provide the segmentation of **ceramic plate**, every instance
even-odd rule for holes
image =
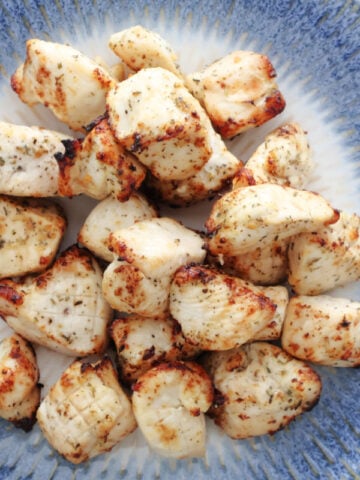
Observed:
[[[10,122],[41,126],[66,131],[42,106],[31,110],[20,102],[9,87],[10,75],[24,58],[26,38],[35,37],[69,43],[92,57],[99,55],[110,64],[116,60],[107,47],[107,40],[111,33],[139,23],[158,32],[171,43],[178,54],[183,72],[191,72],[235,49],[248,49],[268,54],[277,71],[279,86],[287,101],[287,107],[281,115],[267,124],[230,142],[229,146],[238,157],[245,161],[268,132],[280,124],[290,120],[298,121],[308,133],[316,167],[309,188],[320,192],[337,208],[359,213],[360,199],[360,39],[359,2],[350,0],[343,2],[333,0],[209,1],[148,1],[70,0],[1,0],[0,5],[0,69],[1,79],[0,102],[0,119]],[[359,369],[316,368],[323,379],[323,394],[316,408],[300,417],[287,428],[273,435],[242,441],[232,441],[209,421],[207,452],[205,458],[177,461],[162,459],[151,452],[139,432],[134,433],[110,452],[82,465],[73,466],[54,452],[43,438],[37,425],[28,435],[0,421],[0,479],[155,479],[263,479],[360,479],[360,392]],[[66,358],[39,348],[37,352],[45,391],[70,361]],[[78,227],[95,202],[84,199],[75,199],[64,202],[70,218],[70,226],[63,247],[75,240]],[[202,226],[210,205],[206,202],[192,208],[178,211],[164,210],[166,214],[176,215],[188,226]],[[354,284],[333,293],[360,301],[359,284]],[[3,324],[0,331],[2,337],[8,332]]]

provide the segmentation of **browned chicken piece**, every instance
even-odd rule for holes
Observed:
[[[360,279],[360,217],[356,214],[352,214],[345,212],[340,212],[340,217],[337,222],[320,229],[315,229],[311,232],[303,233],[292,238],[289,249],[289,273],[288,280],[295,293],[303,295],[318,295],[331,289]]]
[[[52,262],[56,254],[66,228],[66,221],[63,210],[53,202],[41,199],[20,199],[0,195],[0,278],[24,275],[45,270]]]
[[[109,451],[124,438],[136,429],[136,421],[132,412],[131,403],[118,381],[115,370],[109,358],[105,358],[95,363],[83,363],[79,361],[74,362],[68,367],[43,400],[37,412],[37,420],[42,431],[49,443],[66,459],[74,464],[78,464],[105,452]]]
[[[109,248],[114,254],[114,260],[105,270],[102,285],[104,296],[112,307],[118,311],[150,317],[160,316],[168,313],[170,284],[173,275],[180,266],[194,262],[199,264],[205,257],[204,242],[200,235],[185,227],[181,223],[166,217],[161,217],[142,221],[113,233],[109,238]]]
[[[238,188],[243,186],[254,185],[260,183],[274,183],[300,189],[305,186],[313,167],[311,155],[306,133],[297,123],[288,123],[277,128],[266,136],[265,140],[256,150],[247,162],[245,167],[239,171],[233,180],[233,188]]]
[[[29,340],[68,355],[81,356],[102,352],[107,344],[107,325],[113,313],[103,297],[101,289],[102,271],[93,257],[86,251],[73,246],[61,254],[52,267],[40,275],[25,277],[17,281],[7,279],[0,281],[0,314],[12,329]]]
[[[192,177],[181,180],[161,180],[149,175],[147,181],[147,185],[154,194],[166,202],[173,206],[188,206],[215,195],[215,193],[226,187],[240,167],[242,166],[242,162],[235,157],[226,147],[220,136],[209,127],[209,134],[211,142],[212,153],[209,159],[201,169]]]
[[[138,425],[150,446],[153,450],[163,456],[177,459],[202,456],[205,454],[206,428],[204,414],[212,404],[213,398],[213,387],[210,379],[202,367],[193,362],[170,362],[158,365],[141,376],[133,387],[133,409]]]
[[[360,303],[351,301],[347,299],[331,297],[327,295],[311,296],[301,295],[291,298],[286,315],[282,337],[282,347],[291,355],[300,359],[324,365],[339,367],[360,367]]]
[[[98,257],[110,262],[113,260],[114,255],[108,248],[108,239],[110,234],[119,230],[130,226],[139,221],[152,218],[157,216],[157,211],[148,201],[144,196],[138,193],[133,192],[127,201],[121,202],[111,196],[97,204],[87,217],[78,235],[78,241],[82,244]]]
[[[314,193],[274,184],[265,183],[236,189],[226,194],[215,202],[206,224],[207,231],[210,235],[208,247],[212,254],[222,254],[228,256],[235,256],[252,251],[257,248],[264,248],[299,233],[315,231],[320,228],[336,222],[340,214],[322,197]]]
[[[212,125],[199,103],[188,91],[181,80],[174,74],[162,68],[158,67],[141,70],[124,81],[119,83],[108,92],[107,99],[107,107],[110,124],[120,144],[135,155],[150,171],[157,178],[161,180],[181,180],[196,174],[210,158],[212,152],[208,126]]]
[[[275,70],[267,56],[250,51],[234,51],[200,71],[187,76],[186,83],[188,88],[204,107],[217,131],[225,138],[230,138],[251,128],[259,126],[282,112],[285,107],[285,101],[277,86]]]
[[[276,286],[257,287],[276,305],[276,310],[274,316],[266,326],[255,334],[251,341],[267,341],[280,340],[282,332],[289,300],[289,293],[287,288],[283,286],[278,285]]]
[[[31,430],[36,420],[36,412],[40,402],[39,372],[35,353],[31,345],[19,335],[14,334],[0,341],[0,417],[12,422],[15,426],[27,431]]]
[[[177,61],[177,56],[169,44],[158,34],[145,28],[140,25],[136,25],[116,33],[111,36],[109,40],[109,46],[117,56],[121,58],[128,67],[135,71],[145,68],[157,67],[161,67],[173,73],[181,78],[181,73]]]
[[[95,62],[77,50],[67,45],[35,39],[29,39],[26,44],[26,58],[24,63],[16,70],[11,79],[12,88],[19,96],[23,102],[31,106],[40,103],[50,108],[56,117],[74,130],[81,130],[98,116],[103,114],[105,110],[105,99],[107,91],[116,81],[107,71]]]
[[[224,352],[209,352],[203,360],[203,364],[211,377],[218,392],[213,406],[208,413],[230,438],[240,439],[267,434],[271,434],[284,427],[302,413],[311,409],[318,402],[321,392],[321,380],[317,373],[304,362],[293,358],[279,347],[265,342],[257,342]]]
[[[273,302],[271,296],[267,296],[265,287],[259,288],[239,278],[223,274],[216,270],[201,266],[192,265],[179,268],[172,281],[170,291],[170,311],[172,315],[180,324],[184,335],[190,342],[204,350],[227,350],[241,345],[251,340],[273,322],[277,325],[277,304]],[[278,314],[283,317],[283,310]],[[271,291],[273,295],[277,292]]]
[[[57,156],[58,163],[60,168],[59,183],[59,195],[70,197],[84,193],[93,198],[101,200],[111,195],[121,201],[127,200],[134,190],[138,189],[145,178],[146,172],[145,167],[131,154],[124,149],[115,138],[106,118],[100,118],[95,121],[90,131],[83,140],[79,139],[65,143],[67,148],[65,154]]]
[[[182,334],[180,325],[173,319],[169,316],[157,318],[146,318],[135,315],[131,315],[125,318],[118,318],[111,324],[110,334],[115,343],[120,369],[122,379],[128,383],[136,381],[140,375],[160,363],[177,360],[185,360],[190,359],[200,353],[199,349],[188,342]]]
[[[272,244],[264,247],[259,247],[254,250],[235,256],[227,256],[221,254],[217,256],[208,256],[209,262],[221,269],[225,272],[234,275],[258,285],[274,285],[282,283],[286,280],[288,272],[288,248],[289,238],[281,241],[276,241]]]

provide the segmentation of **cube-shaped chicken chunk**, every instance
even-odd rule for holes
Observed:
[[[188,342],[182,334],[180,325],[170,316],[155,318],[148,318],[135,315],[131,315],[124,318],[118,318],[112,323],[110,331],[111,336],[115,343],[120,370],[121,377],[125,382],[130,383],[134,382],[141,375],[151,368],[160,363],[177,360],[187,360],[201,352],[199,349]]]
[[[111,196],[97,204],[87,217],[78,235],[78,241],[82,244],[98,257],[110,262],[113,260],[113,253],[108,250],[108,238],[110,234],[116,231],[130,226],[139,221],[149,219],[157,216],[156,210],[147,200],[143,195],[134,192],[127,201],[121,202]]]
[[[289,247],[289,275],[288,280],[295,293],[303,295],[317,295],[334,288],[360,279],[360,217],[356,214],[352,214],[345,212],[340,212],[340,217],[337,222],[328,226],[295,236],[292,240]]]
[[[210,375],[218,392],[217,398],[209,413],[226,434],[235,439],[240,439],[267,434],[272,434],[287,425],[300,414],[312,408],[318,402],[321,392],[321,380],[317,373],[304,362],[293,358],[279,347],[265,342],[257,342],[224,352],[212,352],[207,354],[203,364]]]
[[[360,303],[343,298],[337,298],[326,295],[312,296],[301,295],[291,298],[286,315],[282,337],[282,346],[290,355],[306,361],[337,367],[355,367],[360,366]]]
[[[129,399],[118,382],[116,371],[108,357],[100,361],[92,364],[75,361],[68,367],[43,400],[37,412],[37,420],[42,431],[48,441],[64,458],[75,464],[80,463],[110,450],[137,427]]]
[[[170,295],[170,311],[172,315],[180,324],[185,337],[195,345],[204,350],[227,350],[241,345],[251,340],[261,331],[273,322],[277,323],[275,319],[277,306],[270,297],[266,296],[266,288],[259,288],[236,277],[225,275],[215,270],[200,266],[190,266],[181,267],[176,273],[171,284]]]
[[[0,122],[0,143],[1,147],[0,162],[0,193],[17,196],[46,197],[51,197],[58,194],[59,168],[55,157],[65,153],[65,147],[62,142],[70,138],[64,134],[36,127],[23,126],[4,122]]]
[[[43,271],[50,265],[56,254],[66,228],[66,220],[61,207],[50,201],[43,199],[20,199],[0,195],[0,278],[23,275]]]
[[[81,130],[98,116],[104,113],[106,93],[115,81],[105,69],[79,51],[67,45],[35,39],[29,39],[26,44],[26,58],[24,63],[16,70],[11,79],[12,88],[19,96],[21,100],[31,106],[35,104],[40,103],[50,108],[57,118],[74,130]]]
[[[207,112],[216,130],[225,138],[230,138],[251,128],[259,126],[282,112],[285,106],[285,101],[277,86],[275,70],[267,56],[251,51],[234,51],[200,71],[187,76],[186,82],[189,89],[202,104]]]
[[[210,158],[212,151],[208,128],[210,123],[205,113],[199,103],[188,91],[181,80],[172,73],[162,68],[145,68],[117,85],[108,92],[107,103],[110,123],[118,140],[126,149],[130,151],[147,167],[154,176],[162,180],[180,180],[196,174]]]
[[[245,167],[234,177],[233,184],[233,188],[237,188],[260,183],[274,183],[300,189],[305,186],[313,167],[311,155],[306,133],[297,123],[289,123],[279,127],[269,134],[256,150],[247,162]]]
[[[117,56],[121,58],[124,63],[135,72],[144,68],[161,67],[170,71],[181,78],[181,73],[177,61],[177,56],[168,42],[155,32],[145,28],[140,25],[136,25],[111,35],[109,42],[109,46]]]
[[[35,353],[30,343],[17,334],[14,334],[0,341],[0,417],[12,422],[15,426],[27,431],[31,429],[36,420],[36,412],[40,402],[39,372]]]
[[[209,408],[213,400],[213,390],[211,381],[204,369],[194,362],[168,362],[159,365],[144,373],[133,387],[133,405],[134,413],[140,429],[153,450],[161,455],[172,458],[183,458],[203,456],[205,454],[206,428],[204,414]]]
[[[299,190],[279,185],[266,183],[237,189],[227,193],[215,203],[206,224],[207,229],[210,235],[208,246],[211,253],[235,256],[252,251],[257,248],[262,248],[302,232],[310,232],[337,221],[339,214],[324,198],[317,194],[307,191]]]
[[[53,266],[40,275],[33,277],[25,277],[17,281],[12,281],[7,279],[0,281],[0,311],[7,324],[25,338],[31,341],[68,355],[81,356],[102,352],[107,344],[107,326],[112,314],[110,307],[104,299],[101,292],[102,271],[93,257],[86,251],[73,246],[60,255]]]

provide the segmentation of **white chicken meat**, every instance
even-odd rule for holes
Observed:
[[[223,254],[229,256],[235,256],[252,251],[259,247],[263,248],[272,244],[299,233],[313,231],[337,221],[340,213],[333,209],[329,203],[319,194],[278,185],[265,183],[236,189],[226,194],[215,202],[206,224],[207,231],[211,235],[208,242],[209,251],[213,254]]]
[[[124,318],[117,318],[111,325],[110,334],[115,344],[122,378],[128,383],[134,382],[141,375],[151,368],[160,363],[177,360],[186,360],[191,358],[200,353],[199,349],[188,342],[182,334],[180,325],[173,319],[169,316],[157,318],[146,318],[135,315],[131,315]]]
[[[199,72],[189,74],[186,78],[186,83],[188,88],[204,107],[216,130],[225,138],[230,138],[251,128],[259,126],[282,112],[285,107],[285,101],[276,83],[276,71],[267,56],[250,51],[235,51],[216,61]]]
[[[177,459],[202,456],[205,454],[206,429],[204,414],[210,407],[213,399],[213,390],[211,380],[203,369],[197,364],[193,362],[170,362],[158,365],[141,376],[133,387],[133,410],[140,429],[153,450],[163,456]]]
[[[340,212],[339,220],[335,223],[320,229],[316,229],[307,233],[303,233],[292,238],[289,247],[289,272],[288,281],[292,288],[297,294],[306,295],[318,295],[331,289],[360,279],[360,217],[356,214],[352,214],[345,212]]]
[[[24,63],[18,67],[11,79],[11,86],[23,102],[31,106],[40,103],[50,108],[56,117],[74,130],[82,130],[97,117],[105,112],[106,93],[116,81],[105,69],[79,51],[67,45],[36,39],[31,39],[26,42],[26,58]]]
[[[126,149],[134,154],[150,171],[153,175],[161,180],[178,180],[190,177],[200,170],[209,159],[212,152],[208,128],[210,122],[199,103],[188,91],[181,80],[174,74],[161,67],[144,69],[118,84],[110,90],[107,96],[107,107],[110,123],[118,140]]]
[[[137,25],[123,30],[112,35],[109,40],[109,46],[114,53],[130,68],[135,71],[146,68],[159,67],[166,69],[181,78],[181,73],[177,61],[177,56],[172,48],[165,39],[155,32],[147,29],[140,25]]]
[[[203,364],[211,377],[218,392],[213,407],[209,410],[209,414],[214,420],[231,438],[240,439],[267,434],[272,434],[287,425],[297,416],[314,407],[318,401],[321,393],[321,379],[312,368],[302,361],[295,359],[277,346],[264,342],[256,342],[225,352],[209,352],[204,359]]]
[[[62,253],[51,268],[36,277],[31,276],[23,278],[16,282],[8,279],[0,281],[0,314],[12,329],[24,337],[31,341],[68,355],[81,356],[102,352],[107,344],[107,327],[112,314],[111,309],[103,297],[101,289],[102,273],[100,267],[92,256],[86,251],[74,246]]]
[[[118,382],[116,372],[109,358],[105,358],[95,363],[83,363],[79,361],[75,361],[68,367],[43,400],[37,412],[37,420],[42,431],[49,443],[66,459],[75,464],[83,462],[100,454],[110,450],[124,438],[136,429],[136,422],[129,399]]]
[[[113,260],[114,254],[108,250],[108,238],[110,234],[116,231],[130,226],[139,221],[149,219],[157,216],[157,211],[148,201],[144,196],[138,193],[133,192],[127,201],[121,202],[111,196],[98,203],[88,216],[85,221],[78,235],[78,241],[82,244],[98,257],[110,262]]]
[[[36,420],[36,412],[40,402],[39,372],[35,353],[31,345],[19,335],[14,334],[0,341],[0,417],[12,422],[15,426],[27,431],[31,430]]]
[[[66,226],[66,221],[62,209],[55,203],[41,199],[20,199],[0,195],[0,278],[23,275],[43,271],[50,265],[54,258],[64,234]]]
[[[111,306],[118,311],[150,317],[164,315],[168,309],[170,283],[173,275],[180,266],[194,262],[201,263],[205,257],[204,242],[200,235],[185,227],[180,223],[170,218],[164,217],[145,220],[111,234],[109,238],[109,247],[114,255],[114,260],[105,271],[102,284],[104,295]]]
[[[301,295],[291,298],[286,315],[282,337],[282,347],[292,356],[315,363],[338,367],[355,367],[360,366],[360,303],[343,298],[337,298],[326,295],[310,296]]]

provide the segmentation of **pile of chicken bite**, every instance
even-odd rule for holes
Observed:
[[[34,39],[27,41],[25,61],[12,76],[12,88],[29,107],[40,102],[75,133],[73,137],[43,128],[0,123],[0,316],[15,332],[0,343],[0,416],[27,430],[37,421],[48,442],[68,461],[78,463],[110,450],[138,427],[151,447],[161,455],[178,459],[206,454],[206,414],[233,439],[240,439],[275,432],[318,403],[322,381],[310,363],[350,368],[360,365],[360,303],[326,294],[329,290],[360,278],[360,217],[354,213],[336,210],[323,196],[305,189],[313,166],[306,133],[296,122],[282,125],[270,132],[245,164],[229,151],[224,141],[265,123],[283,111],[286,102],[278,89],[274,67],[266,56],[250,51],[235,51],[196,73],[182,74],[174,51],[161,36],[138,25],[112,35],[108,45],[121,60],[112,68],[95,62],[70,46]],[[78,232],[77,243],[59,252],[67,224],[65,213],[55,199],[85,195],[99,201]],[[40,396],[40,376],[32,343],[75,358],[46,395]],[[156,203],[184,207],[215,198],[203,232],[194,231],[173,218],[160,216]],[[107,353],[115,352],[115,365]]]

